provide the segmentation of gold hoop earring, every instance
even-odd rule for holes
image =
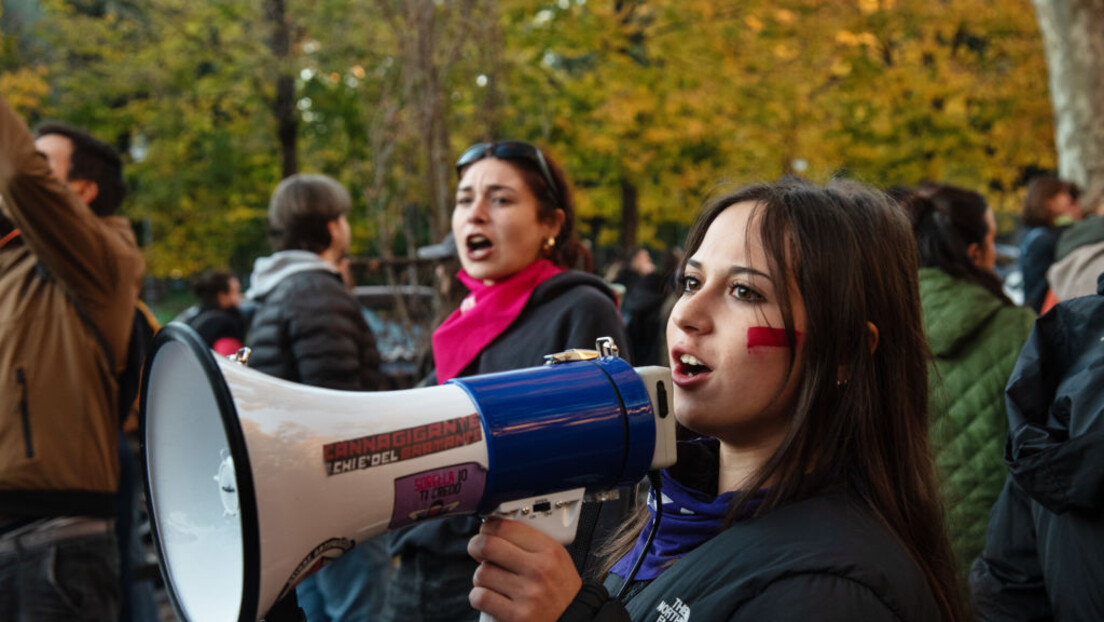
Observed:
[[[543,244],[542,249],[545,255],[550,254],[555,246],[556,242],[555,237],[548,237]]]

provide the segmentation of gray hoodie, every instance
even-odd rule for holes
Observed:
[[[261,257],[255,260],[253,272],[250,281],[250,287],[244,295],[249,300],[258,301],[264,298],[282,281],[289,276],[300,272],[311,271],[325,271],[338,274],[337,269],[331,264],[325,261],[318,255],[312,252],[303,250],[286,250],[277,252],[267,257]]]

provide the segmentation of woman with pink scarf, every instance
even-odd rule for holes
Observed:
[[[522,141],[473,144],[457,161],[459,180],[451,227],[462,269],[457,276],[470,293],[432,335],[436,383],[443,383],[453,378],[542,365],[546,355],[574,348],[594,349],[597,338],[611,336],[626,354],[627,337],[612,292],[602,279],[573,267],[589,264],[589,254],[577,239],[572,194],[560,167],[537,147]],[[467,602],[476,563],[467,553],[467,540],[479,530],[479,518],[459,517],[416,526],[393,533],[390,548],[397,562],[392,581],[387,619],[421,621],[477,620],[479,615]],[[581,573],[590,569],[588,553],[624,518],[629,500],[585,507],[579,535],[570,550]],[[587,511],[594,528],[587,531]]]

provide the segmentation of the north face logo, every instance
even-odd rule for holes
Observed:
[[[690,618],[690,607],[677,597],[674,604],[669,604],[663,601],[658,605],[656,610],[659,612],[658,622],[688,622]]]

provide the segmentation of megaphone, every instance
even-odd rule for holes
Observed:
[[[492,513],[539,522],[563,542],[570,542],[584,494],[637,484],[649,471],[675,462],[675,424],[670,412],[669,370],[661,367],[633,368],[610,352],[572,351],[557,355],[544,367],[456,379],[438,387],[373,393],[335,391],[286,382],[212,353],[190,327],[172,322],[158,333],[146,363],[141,395],[141,440],[148,506],[159,563],[171,601],[180,619],[208,622],[258,620],[301,580],[353,546],[386,531],[440,517]]]

